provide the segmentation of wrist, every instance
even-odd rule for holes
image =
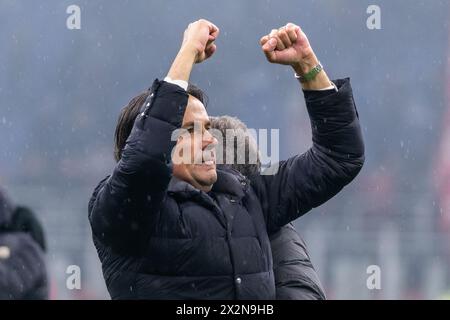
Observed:
[[[171,66],[167,75],[170,79],[177,80],[189,81],[191,71],[196,61],[197,57],[197,51],[192,47],[188,45],[183,44],[173,62]]]
[[[185,57],[194,59],[194,62],[197,58],[198,53],[199,55],[199,50],[193,45],[189,43],[186,43],[182,45],[179,51],[178,55],[185,56]]]
[[[313,54],[312,53],[311,57],[306,58],[301,61],[292,64],[292,68],[294,69],[295,73],[301,76],[305,75],[309,72],[320,63],[317,57]]]

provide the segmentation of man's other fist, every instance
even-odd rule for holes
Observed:
[[[311,47],[307,37],[300,27],[291,23],[289,23],[278,29],[274,29],[267,35],[263,36],[260,40],[260,44],[265,55],[268,61],[272,63],[295,66],[305,63],[309,65],[317,60]]]
[[[214,42],[217,38],[219,34],[219,28],[209,21],[201,19],[189,24],[187,28],[184,32],[183,42],[182,47],[186,48],[193,51],[196,56],[195,63],[199,63],[205,60],[214,54],[216,50],[216,46]]]

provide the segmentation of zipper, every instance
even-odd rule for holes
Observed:
[[[230,259],[232,267],[233,279],[233,284],[235,291],[235,299],[239,298],[238,297],[238,289],[236,285],[236,277],[237,277],[235,268],[235,264],[232,250],[231,245],[231,228],[229,219],[227,217],[216,203],[214,203],[215,208],[218,213],[225,217],[226,225],[226,240],[229,251]]]

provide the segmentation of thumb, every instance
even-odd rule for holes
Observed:
[[[262,49],[266,57],[269,61],[271,61],[275,60],[276,55],[275,50],[277,44],[277,40],[274,38],[270,38],[262,47]]]
[[[206,47],[205,52],[207,58],[208,56],[208,58],[212,56],[215,52],[217,47],[216,46],[213,42],[211,45],[210,43],[210,45]]]

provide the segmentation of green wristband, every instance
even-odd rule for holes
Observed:
[[[301,83],[308,82],[314,80],[319,73],[323,70],[323,67],[321,63],[319,62],[312,70],[302,76],[296,73],[295,76]]]

